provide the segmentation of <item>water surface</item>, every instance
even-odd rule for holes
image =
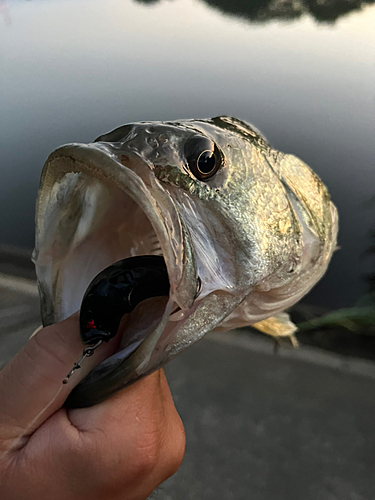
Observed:
[[[10,1],[0,0],[0,242],[33,247],[34,205],[40,171],[45,159],[54,148],[66,142],[87,142],[106,131],[129,121],[208,117],[224,114],[236,116],[252,123],[264,133],[274,147],[301,157],[322,177],[339,209],[341,224],[339,239],[341,250],[335,255],[327,275],[309,296],[309,301],[333,307],[351,305],[367,289],[363,277],[374,263],[363,255],[370,242],[369,230],[374,229],[375,207],[367,203],[374,195],[375,177],[374,154],[374,42],[375,8],[374,2],[302,1],[297,2],[206,0],[135,1],[129,0],[56,0]]]

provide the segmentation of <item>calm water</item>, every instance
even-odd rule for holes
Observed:
[[[137,1],[133,0],[11,1],[0,0],[0,242],[33,247],[34,204],[40,171],[46,157],[57,146],[70,141],[89,141],[104,132],[128,121],[207,117],[226,113],[249,121],[261,130],[276,148],[298,155],[317,172],[328,186],[341,215],[340,246],[327,275],[309,296],[309,301],[336,307],[351,304],[367,289],[362,277],[374,263],[363,255],[371,243],[369,233],[374,227],[375,207],[367,203],[375,194],[374,135],[374,42],[375,6],[373,2],[309,0],[293,2],[278,1],[202,0]]]

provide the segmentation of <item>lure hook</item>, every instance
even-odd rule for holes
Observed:
[[[65,378],[62,383],[67,384],[70,377],[73,375],[74,371],[81,368],[81,365],[85,358],[90,357],[94,354],[95,350],[102,344],[103,340],[99,340],[98,342],[93,345],[90,345],[84,348],[84,349],[81,356],[77,362],[76,362],[71,370]]]

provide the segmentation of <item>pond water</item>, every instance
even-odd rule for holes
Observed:
[[[54,148],[66,142],[87,142],[110,129],[129,121],[208,117],[227,114],[249,121],[262,131],[275,148],[298,155],[317,172],[328,186],[341,217],[339,240],[341,248],[335,255],[327,275],[308,297],[309,302],[335,307],[351,305],[367,289],[363,276],[374,264],[364,251],[371,245],[370,230],[374,230],[375,206],[370,203],[375,191],[374,140],[374,41],[375,7],[373,2],[326,0],[256,0],[160,0],[48,0],[0,0],[0,243],[33,247],[34,206],[40,171],[45,159]]]

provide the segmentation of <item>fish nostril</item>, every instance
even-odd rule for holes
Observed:
[[[163,134],[159,134],[158,139],[159,142],[162,143],[166,143],[168,142],[168,138],[165,134],[161,133]]]
[[[155,148],[159,146],[159,144],[155,137],[151,137],[153,136],[146,138],[148,144],[153,148]]]

